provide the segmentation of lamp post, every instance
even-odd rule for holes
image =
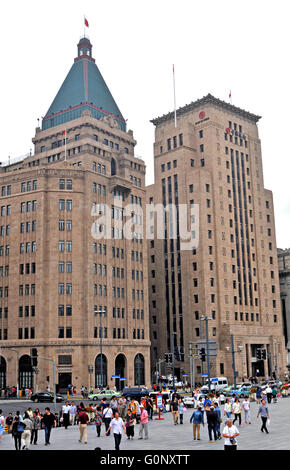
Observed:
[[[19,351],[15,348],[11,347],[13,348],[8,348],[11,350],[15,352],[16,352],[17,360],[16,368],[17,380],[17,398],[19,398]]]
[[[103,335],[102,326],[102,319],[103,315],[105,316],[107,312],[105,311],[107,310],[97,310],[95,306],[94,313],[96,315],[100,315],[100,349],[101,367],[101,378],[100,382],[101,390],[103,387],[103,365],[102,348],[102,339]]]
[[[230,352],[232,355],[232,364],[234,379],[234,389],[236,389],[236,377],[235,354],[237,353],[241,353],[243,349],[243,346],[239,346],[237,351],[234,350],[234,336],[235,335],[231,334],[231,350],[230,347],[226,347],[227,352]]]
[[[202,321],[205,321],[206,327],[206,341],[207,357],[207,361],[208,379],[208,383],[209,391],[211,391],[210,371],[210,364],[209,345],[209,340],[208,325],[208,321],[213,320],[211,317],[203,316],[199,319]]]

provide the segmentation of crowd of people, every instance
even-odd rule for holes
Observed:
[[[22,416],[18,410],[14,417],[11,412],[5,417],[0,409],[0,441],[5,428],[14,440],[16,450],[27,450],[32,445],[37,445],[39,431],[44,428],[45,445],[50,445],[50,436],[52,428],[57,427],[67,428],[75,425],[79,427],[79,442],[87,444],[88,440],[87,427],[89,423],[96,428],[96,438],[101,437],[102,425],[104,425],[104,435],[109,436],[113,434],[115,442],[115,449],[119,450],[123,434],[129,440],[133,440],[135,436],[135,428],[138,424],[138,439],[149,439],[149,421],[153,419],[156,408],[153,398],[147,394],[139,401],[133,398],[129,402],[124,395],[120,397],[113,396],[110,401],[103,399],[97,404],[91,403],[86,407],[82,401],[78,406],[74,401],[66,401],[62,408],[60,413],[52,413],[47,406],[42,414],[38,408],[33,411],[30,406]],[[192,392],[194,408],[189,421],[193,426],[193,440],[201,440],[200,434],[201,427],[207,425],[209,444],[225,438],[224,449],[229,450],[236,450],[240,426],[251,424],[251,405],[248,397],[241,399],[234,395],[226,398],[223,393],[209,393],[205,398],[198,388]],[[264,391],[257,389],[256,394],[256,401],[259,405],[257,417],[261,417],[261,432],[269,433],[267,426],[270,420],[268,404],[272,402],[276,403],[278,394],[268,386]],[[187,410],[184,401],[184,397],[174,390],[163,402],[162,412],[171,412],[173,425],[184,424],[184,414]],[[223,430],[220,429],[223,422]]]

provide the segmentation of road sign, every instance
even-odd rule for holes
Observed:
[[[162,395],[160,394],[161,395],[156,395],[156,404],[157,408],[162,408],[163,406]]]
[[[120,379],[120,375],[112,375],[111,378],[116,378]]]
[[[202,377],[208,377],[208,375],[209,374],[206,373],[202,374]]]

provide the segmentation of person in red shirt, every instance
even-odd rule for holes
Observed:
[[[87,424],[89,421],[89,417],[87,413],[85,411],[83,407],[78,413],[78,426],[80,431],[80,435],[79,442],[82,443],[82,440],[84,436],[84,444],[87,444]]]

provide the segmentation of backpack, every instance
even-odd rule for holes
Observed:
[[[17,432],[21,433],[24,432],[25,428],[25,424],[21,422],[17,424]]]

